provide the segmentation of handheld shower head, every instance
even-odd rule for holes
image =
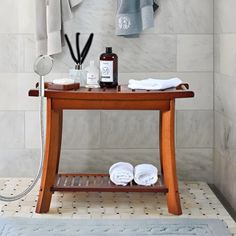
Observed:
[[[34,70],[40,77],[39,85],[40,89],[40,113],[39,111],[40,119],[40,126],[41,126],[40,130],[41,136],[40,134],[41,142],[41,155],[39,167],[35,178],[32,182],[25,190],[18,194],[13,196],[6,196],[0,195],[0,200],[3,201],[9,202],[18,200],[26,195],[33,189],[40,178],[41,177],[43,161],[44,159],[44,115],[43,111],[44,91],[44,76],[50,73],[51,70],[53,66],[53,59],[49,56],[41,56],[36,59],[34,66]]]
[[[53,65],[53,58],[47,55],[40,55],[36,60],[34,64],[34,72],[40,76],[39,86],[40,92],[40,96],[44,97],[44,76],[50,73],[52,69]]]
[[[52,57],[45,55],[41,55],[43,56],[39,56],[36,60],[34,64],[34,72],[36,73],[40,76],[44,76],[50,73],[52,69],[53,65],[53,58],[50,58]]]

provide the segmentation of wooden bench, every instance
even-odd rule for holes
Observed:
[[[188,85],[184,84],[175,88],[162,91],[128,90],[127,86],[119,86],[115,89],[91,89],[81,88],[78,90],[62,91],[45,89],[45,96],[47,99],[47,123],[46,132],[45,155],[43,166],[43,171],[41,179],[41,183],[36,211],[38,213],[45,213],[49,211],[52,195],[54,191],[77,191],[120,192],[162,192],[166,193],[168,209],[169,212],[176,215],[182,214],[178,188],[178,182],[176,172],[175,147],[175,99],[193,97],[194,93],[188,90]],[[58,169],[60,158],[61,147],[62,129],[63,109],[84,109],[88,110],[92,109],[111,110],[160,110],[160,152],[161,174],[157,183],[152,186],[137,186],[134,182],[130,182],[127,186],[115,186],[110,180],[108,174],[64,174],[58,173]],[[38,96],[38,89],[29,90],[29,96]]]

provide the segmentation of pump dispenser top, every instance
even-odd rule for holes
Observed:
[[[112,53],[112,47],[106,47],[106,53]]]

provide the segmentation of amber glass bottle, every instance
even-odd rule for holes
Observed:
[[[118,56],[114,53],[112,53],[112,47],[106,47],[106,52],[102,54],[101,53],[100,60],[100,82],[99,80],[100,87],[104,88],[115,88],[118,84]]]

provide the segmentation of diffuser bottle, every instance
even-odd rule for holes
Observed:
[[[86,81],[86,76],[87,72],[86,71],[81,69],[80,69],[76,64],[75,69],[70,69],[69,72],[69,78],[73,80],[74,80],[75,83],[80,83],[80,87],[85,87]]]
[[[103,88],[113,88],[117,86],[118,84],[118,56],[114,53],[112,53],[112,49],[111,47],[107,47],[105,53],[101,54],[100,59],[100,86]]]

